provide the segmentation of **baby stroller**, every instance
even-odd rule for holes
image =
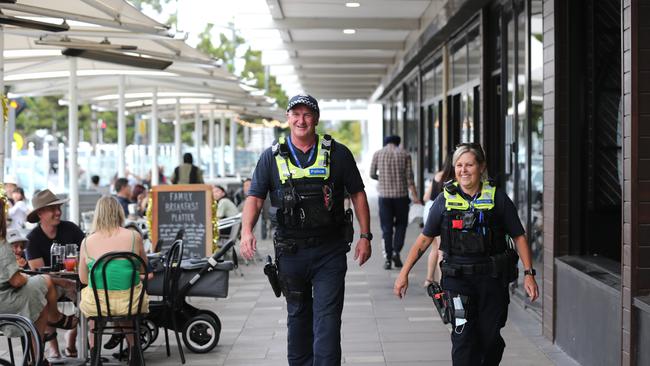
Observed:
[[[173,244],[164,256],[149,260],[155,276],[149,281],[147,291],[149,295],[155,295],[163,297],[158,301],[150,301],[149,312],[143,322],[149,334],[142,334],[141,341],[145,350],[158,337],[159,327],[164,327],[167,346],[167,354],[170,354],[167,329],[174,330],[183,362],[184,358],[178,335],[180,331],[185,346],[194,353],[206,353],[212,350],[218,343],[221,330],[221,323],[219,318],[214,312],[197,308],[185,302],[187,296],[200,297],[225,298],[228,294],[229,271],[235,268],[235,264],[231,261],[220,260],[234,245],[236,241],[230,241],[224,245],[211,258],[195,259],[183,259],[183,232],[181,228]]]

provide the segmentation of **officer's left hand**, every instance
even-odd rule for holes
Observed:
[[[354,260],[359,260],[359,265],[362,266],[371,256],[371,245],[369,240],[365,238],[360,238],[356,244],[355,251]]]
[[[524,278],[524,286],[525,290],[529,297],[531,302],[535,301],[538,297],[539,295],[539,291],[538,286],[535,280],[534,276],[526,275]]]

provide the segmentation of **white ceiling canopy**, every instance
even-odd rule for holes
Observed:
[[[252,46],[265,52],[264,63],[268,65],[289,94],[308,92],[321,99],[370,99],[382,80],[399,62],[406,51],[411,47],[447,0],[361,0],[347,6],[345,0],[265,0],[268,7],[268,14],[238,14],[236,23]]]
[[[160,93],[174,94],[193,93],[203,93],[212,102],[218,102],[224,105],[244,105],[251,108],[267,109],[267,115],[274,115],[273,102],[262,96],[251,95],[255,90],[240,83],[239,79],[220,66],[221,62],[208,56],[189,46],[181,39],[174,39],[165,26],[146,16],[123,0],[70,0],[61,2],[61,6],[55,10],[47,8],[44,0],[19,0],[17,4],[0,3],[2,14],[52,24],[69,24],[69,30],[62,32],[8,25],[3,26],[4,42],[4,78],[11,97],[22,96],[61,95],[67,98],[70,72],[68,56],[77,56],[77,73],[80,101],[95,104],[102,96],[106,105],[106,96],[116,94],[119,75],[125,76],[125,86],[127,93],[133,96],[149,93],[156,87]]]
[[[117,29],[125,31],[170,36],[169,27],[152,19],[142,13],[126,1],[122,0],[69,0],[59,1],[29,0],[18,0],[14,3],[6,2],[0,3],[0,7],[4,15],[12,17],[31,19],[55,24],[64,21],[68,23],[74,22]]]

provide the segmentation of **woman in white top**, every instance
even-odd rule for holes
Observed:
[[[11,222],[8,229],[23,229],[26,221],[26,218],[30,210],[25,201],[24,190],[18,186],[12,193],[12,198],[14,202],[13,206],[9,208],[8,213]]]

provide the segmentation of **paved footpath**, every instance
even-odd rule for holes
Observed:
[[[411,286],[405,299],[399,300],[392,293],[392,286],[398,271],[394,269],[390,271],[383,270],[381,239],[374,239],[372,258],[362,268],[352,261],[352,252],[348,256],[348,269],[342,331],[343,363],[347,365],[418,366],[450,365],[450,329],[441,322],[424,290],[421,286],[426,265],[424,258],[415,266],[410,279]],[[185,353],[188,365],[265,366],[286,365],[286,313],[284,299],[275,298],[263,272],[261,260],[254,263],[242,264],[238,270],[231,273],[229,297],[224,299],[191,298],[190,302],[197,307],[214,311],[221,319],[223,328],[218,346],[208,354]],[[513,303],[510,307],[509,321],[502,332],[507,344],[502,365],[527,365],[531,366],[562,365],[578,365],[542,336],[540,324],[519,305]],[[163,332],[145,354],[147,365],[180,365],[180,360],[173,335],[169,334],[173,354],[168,358],[165,352]],[[370,197],[373,232],[376,238],[381,237],[377,216],[376,198]],[[419,232],[418,225],[409,226],[403,257]],[[259,242],[259,253],[264,256],[272,251],[272,243],[267,240]],[[0,344],[0,357],[6,356],[3,351],[6,343]]]
[[[415,267],[410,278],[411,286],[405,299],[399,301],[391,292],[398,270],[385,271],[382,267],[381,239],[374,240],[372,258],[362,268],[353,262],[352,253],[348,254],[348,269],[342,331],[343,363],[347,365],[420,366],[451,365],[450,352],[450,329],[441,322],[421,285],[425,271],[424,257]],[[225,299],[193,299],[192,303],[202,308],[213,309],[221,319],[223,326],[220,343],[211,353],[202,355],[186,353],[190,365],[266,366],[286,365],[286,314],[284,298],[276,299],[262,271],[263,263],[242,264],[237,272],[231,273],[229,298]],[[541,335],[541,326],[520,305],[512,303],[510,308],[509,321],[502,332],[507,344],[502,365],[527,365],[531,366],[554,365],[578,365]],[[171,359],[165,356],[163,339],[159,339],[146,353],[148,365],[180,365],[177,350],[173,349]],[[376,238],[381,238],[375,203],[377,199],[371,197],[372,227]],[[409,226],[403,257],[420,230],[416,224]],[[259,252],[264,256],[273,249],[270,241],[259,242]]]

